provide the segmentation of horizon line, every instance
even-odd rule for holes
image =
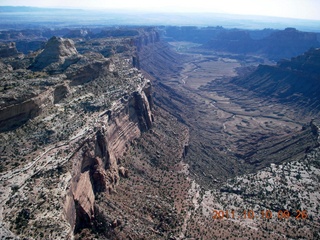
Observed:
[[[174,11],[162,10],[140,9],[118,8],[105,8],[101,9],[95,8],[88,8],[88,9],[73,7],[68,7],[62,6],[64,7],[54,6],[42,7],[34,6],[18,5],[20,6],[4,5],[0,5],[0,13],[2,7],[15,8],[32,8],[41,10],[42,9],[48,9],[53,10],[51,9],[60,10],[72,10],[76,11],[99,12],[105,12],[112,11],[116,13],[145,13],[168,14],[214,14],[219,15],[240,16],[244,16],[254,18],[274,18],[291,20],[306,21],[319,21],[320,23],[320,19],[306,18],[299,18],[279,16],[263,15],[254,15],[250,14],[232,13],[223,12],[205,11]]]

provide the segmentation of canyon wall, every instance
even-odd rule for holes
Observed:
[[[15,69],[10,69],[8,81],[1,85],[0,117],[2,140],[10,139],[1,148],[3,155],[10,154],[11,166],[1,168],[5,173],[2,179],[11,177],[11,168],[18,177],[12,178],[12,185],[19,186],[15,181],[23,174],[24,180],[30,179],[30,189],[48,189],[47,193],[54,198],[47,198],[46,193],[21,189],[19,196],[28,196],[29,205],[28,212],[33,212],[35,221],[31,221],[22,227],[15,222],[20,222],[19,212],[26,204],[13,204],[5,207],[4,220],[14,233],[20,236],[31,236],[34,225],[47,238],[66,239],[67,234],[71,239],[82,233],[85,228],[95,230],[100,215],[101,199],[112,202],[112,198],[121,198],[121,187],[141,172],[132,170],[125,153],[137,143],[142,133],[152,136],[152,131],[148,131],[153,124],[154,118],[152,114],[153,105],[151,83],[135,68],[139,68],[139,52],[164,46],[159,40],[159,35],[151,28],[145,32],[138,30],[141,35],[123,39],[95,39],[81,46],[88,51],[77,53],[77,43],[61,38],[52,38],[43,50],[33,54],[29,61],[29,68],[19,70],[19,79]],[[119,52],[112,52],[111,58],[106,58],[100,53],[105,45],[124,50]],[[155,150],[150,154],[152,161],[159,161],[162,154],[158,145],[154,144]],[[179,161],[181,155],[186,155],[187,147],[184,152],[179,143],[179,152],[175,151],[180,156],[172,158]],[[47,199],[41,207],[36,202],[41,198]],[[7,199],[11,198],[10,184],[7,184],[8,193]],[[163,124],[160,130],[167,133],[168,127]],[[149,58],[156,64],[157,60],[152,58],[152,51]],[[11,215],[17,215],[17,221],[11,219]],[[11,151],[17,154],[11,159]],[[47,229],[55,229],[54,234]],[[78,59],[74,63],[68,60]],[[168,149],[173,148],[170,142]],[[108,225],[111,221],[104,221]],[[37,216],[48,216],[43,218]]]
[[[141,133],[151,128],[152,122],[151,86],[150,82],[147,80],[143,86],[128,97],[122,99],[115,103],[111,109],[101,114],[94,130],[86,139],[78,150],[74,154],[72,159],[73,163],[72,178],[70,185],[70,190],[67,196],[65,207],[66,218],[75,232],[79,231],[85,227],[89,227],[95,216],[94,204],[95,200],[95,193],[102,192],[112,193],[117,190],[115,187],[120,179],[119,175],[126,177],[128,173],[119,163],[119,159],[125,151],[128,144],[134,139],[139,137]]]
[[[4,131],[8,131],[16,128],[22,125],[31,119],[37,116],[41,113],[42,109],[48,106],[53,104],[53,99],[54,97],[52,88],[47,90],[37,96],[11,105],[0,108],[0,132]]]
[[[143,86],[135,91],[129,96],[124,97],[114,104],[112,108],[101,115],[93,134],[85,140],[82,147],[74,154],[73,160],[74,164],[72,174],[73,174],[70,191],[68,194],[66,204],[66,217],[74,232],[78,232],[85,227],[90,227],[92,221],[95,217],[95,193],[102,192],[112,193],[116,190],[116,186],[119,181],[120,175],[127,178],[128,172],[124,167],[120,166],[119,159],[125,151],[129,143],[134,139],[139,137],[141,133],[151,128],[153,117],[151,112],[152,108],[152,94],[150,81],[146,81]],[[151,31],[134,38],[131,44],[135,46],[138,51],[149,44],[153,44],[159,41],[159,35],[156,31]],[[132,65],[139,68],[139,59],[137,55],[132,56]]]
[[[68,96],[70,89],[67,83],[59,84],[59,85],[47,88],[37,95],[33,97],[21,96],[21,99],[13,99],[15,100],[13,104],[0,106],[0,132],[10,131],[17,128],[21,126],[30,120],[40,115],[43,111],[43,110],[51,107],[55,104],[59,102]]]
[[[158,32],[152,29],[146,32],[145,32],[134,39],[134,44],[137,48],[138,52],[139,51],[144,47],[150,44],[153,44],[160,41],[160,37]]]
[[[256,30],[234,29],[226,29],[222,27],[208,27],[204,28],[192,27],[162,27],[161,29],[163,37],[169,41],[186,41],[201,44],[203,45],[197,48],[207,51],[225,52],[239,54],[250,54],[263,56],[271,60],[277,61],[284,58],[290,58],[303,53],[312,47],[319,47],[320,45],[317,33],[300,31],[294,28],[287,28],[283,30],[270,29]]]
[[[242,30],[229,30],[222,32],[203,45],[204,48],[223,52],[230,52],[240,54],[258,54],[277,61],[284,58],[290,58],[303,53],[312,47],[319,47],[320,45],[316,33],[312,33],[299,31],[293,28],[285,28],[287,29],[273,32],[268,36],[256,39],[253,38],[250,31]]]
[[[320,108],[320,99],[318,93],[320,90],[319,81],[320,73],[319,69],[320,49],[311,49],[303,54],[289,60],[280,60],[276,66],[261,65],[254,71],[247,76],[243,77],[237,77],[232,80],[233,83],[254,92],[263,97],[274,97],[285,103],[290,103],[299,106],[300,109],[307,109],[312,112],[312,111],[317,112]]]

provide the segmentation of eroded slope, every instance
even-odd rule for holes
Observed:
[[[84,228],[92,228],[98,212],[95,204],[97,194],[105,192],[112,193],[119,182],[119,176],[128,177],[128,169],[120,165],[119,161],[132,141],[150,128],[154,119],[151,111],[152,107],[151,84],[134,65],[136,42],[148,43],[149,35],[145,33],[135,39],[127,38],[111,39],[112,47],[121,47],[126,50],[120,53],[114,52],[108,59],[94,49],[79,54],[71,40],[51,38],[44,50],[26,56],[22,54],[16,58],[11,56],[1,59],[8,70],[3,72],[1,82],[2,86],[1,91],[1,154],[1,221],[4,225],[1,229],[1,233],[8,237],[11,231],[16,235],[33,238],[62,239],[71,238],[74,233],[81,233]],[[10,66],[19,59],[26,63],[17,69]],[[104,38],[104,44],[109,42]],[[50,54],[55,55],[50,60]],[[45,63],[44,58],[50,62]]]
[[[316,153],[319,145],[316,132],[310,123],[311,119],[318,117],[318,111],[311,112],[301,107],[304,102],[289,102],[266,94],[267,89],[249,91],[240,84],[236,85],[229,79],[235,74],[244,75],[243,79],[256,68],[239,68],[229,72],[227,77],[221,73],[236,64],[247,66],[251,64],[257,65],[249,58],[211,52],[201,55],[176,55],[168,46],[159,48],[153,55],[154,62],[163,62],[167,59],[182,70],[178,76],[168,68],[162,69],[153,64],[141,62],[141,68],[153,75],[156,90],[155,103],[174,115],[190,129],[190,140],[186,160],[191,178],[196,180],[189,191],[194,206],[185,219],[186,229],[183,236],[205,239],[216,239],[230,237],[236,239],[240,236],[249,239],[265,236],[275,239],[304,237],[311,239],[317,236],[318,229],[314,218],[298,222],[294,217],[297,210],[310,210],[310,216],[316,215],[318,202],[318,157]],[[260,217],[260,211],[268,209],[276,216],[279,210],[289,209],[293,216],[288,222],[278,222],[277,216],[269,223],[264,220],[224,219],[212,220],[213,210],[229,210],[234,209],[240,215],[244,210],[253,209]],[[300,192],[306,185],[311,190],[304,193]],[[272,188],[267,188],[266,180],[272,181]],[[140,51],[141,59],[150,52]],[[307,235],[301,235],[299,231],[302,227]],[[227,65],[220,73],[218,66]],[[276,179],[287,179],[280,183],[276,183]],[[230,181],[234,185],[230,188],[226,187]],[[272,82],[265,81],[275,88]],[[175,42],[175,47],[179,48],[179,44]],[[292,68],[293,74],[298,72]],[[295,194],[288,199],[290,193]],[[273,176],[270,180],[270,170]],[[262,176],[268,176],[264,181]],[[286,169],[292,169],[292,173]]]

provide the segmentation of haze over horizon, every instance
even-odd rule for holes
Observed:
[[[35,7],[58,8],[72,8],[96,10],[125,10],[136,11],[159,12],[166,12],[171,13],[175,12],[188,13],[220,13],[229,14],[250,15],[289,18],[312,20],[320,20],[320,15],[317,13],[320,8],[320,1],[314,0],[306,0],[302,1],[298,0],[284,0],[280,1],[276,0],[229,0],[209,2],[205,0],[199,0],[185,1],[179,0],[173,1],[169,0],[157,1],[150,1],[146,2],[142,0],[131,1],[127,0],[109,1],[98,0],[94,1],[80,0],[68,0],[70,1],[58,0],[41,1],[33,0],[28,1],[16,0],[0,0],[0,6],[24,6]]]

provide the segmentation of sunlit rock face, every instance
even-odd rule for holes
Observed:
[[[124,168],[118,166],[118,159],[122,156],[126,149],[128,144],[134,139],[139,137],[141,133],[150,129],[152,125],[152,114],[149,101],[151,90],[150,82],[146,82],[142,87],[136,91],[127,99],[121,101],[110,110],[107,111],[98,126],[94,134],[85,140],[82,147],[76,152],[73,158],[74,165],[73,170],[73,176],[71,186],[71,194],[68,194],[67,204],[65,208],[67,218],[74,231],[78,232],[85,227],[90,226],[95,215],[94,210],[94,202],[95,200],[94,193],[103,192],[111,193],[115,191],[120,178],[119,173],[126,177],[128,174]],[[73,200],[68,198],[73,197]]]
[[[78,53],[74,45],[74,42],[70,39],[66,39],[59,37],[51,37],[47,43],[43,51],[35,58],[34,63],[29,67],[34,71],[39,71],[45,69],[45,68],[52,71],[59,67],[65,68],[73,63],[77,60]]]

